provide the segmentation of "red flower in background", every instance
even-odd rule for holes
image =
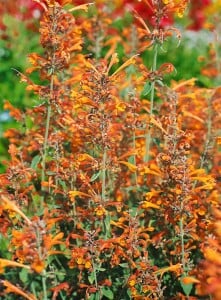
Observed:
[[[22,8],[23,12],[24,13],[20,12],[20,15],[22,19],[30,19],[34,18],[35,19],[39,19],[41,15],[42,9],[42,7],[37,3],[32,0],[19,0],[18,2],[17,0],[18,6],[20,6]]]
[[[31,22],[36,19],[40,18],[42,10],[41,6],[33,0],[28,0],[6,1],[0,0],[0,16],[3,16],[4,12],[14,16],[20,20],[25,20]],[[122,15],[127,11],[132,13],[136,13],[151,24],[154,25],[154,10],[153,6],[152,1],[127,0],[113,0],[116,6],[115,14]],[[200,30],[205,23],[206,19],[204,9],[213,2],[210,0],[199,0],[197,1],[191,1],[189,16],[192,21],[191,26],[190,24],[189,29],[196,30]],[[160,26],[163,27],[173,24],[173,17],[171,13],[167,15],[162,17],[161,21]],[[78,5],[88,3],[92,1],[88,0],[57,0],[58,3],[72,2],[74,5]],[[5,26],[1,17],[0,20],[0,30],[4,30]],[[105,4],[106,0],[97,0],[96,3],[99,4]]]
[[[4,14],[8,14],[13,16],[22,21],[28,21],[32,23],[35,20],[40,18],[42,10],[42,7],[37,3],[32,0],[26,0],[8,1],[0,0],[0,30],[5,30],[6,28],[2,17]]]
[[[154,11],[152,1],[148,0],[147,1],[143,0],[139,1],[140,0],[115,0],[114,2],[116,6],[116,13],[119,15],[123,15],[127,11],[132,13],[137,12],[144,20],[149,22],[150,24],[154,24]],[[202,29],[204,24],[205,24],[206,18],[204,11],[205,8],[213,2],[210,0],[201,0],[195,1],[191,1],[189,16],[192,22],[188,29],[197,30]],[[173,24],[174,20],[172,14],[166,16],[161,18],[161,27],[164,27]],[[90,2],[90,1],[77,0],[73,0],[74,4],[78,5]],[[101,1],[99,1],[105,3],[105,0]]]
[[[152,3],[152,1],[148,1],[128,0],[123,0],[122,7],[125,11],[135,12],[136,13],[146,21],[147,21],[151,24],[154,25],[155,22],[154,17],[154,7]],[[170,25],[173,23],[173,19],[171,15],[163,16],[160,23],[160,26],[163,27]]]
[[[199,0],[197,1],[191,1],[191,6],[189,14],[190,19],[192,20],[192,24],[188,28],[194,30],[198,30],[202,29],[204,24],[205,24],[206,18],[204,11],[205,8],[211,4],[211,0]]]

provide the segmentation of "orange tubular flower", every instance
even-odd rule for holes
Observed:
[[[15,267],[24,268],[29,270],[31,269],[30,266],[26,265],[24,265],[24,264],[9,260],[0,258],[0,273],[3,273],[6,266],[7,267]]]
[[[15,212],[19,214],[27,223],[27,224],[31,225],[32,223],[26,215],[19,209],[15,203],[9,200],[6,196],[2,195],[1,198],[1,200],[2,204],[1,204],[4,210],[10,210]]]
[[[5,288],[4,293],[8,294],[11,293],[22,296],[23,297],[28,300],[37,300],[35,296],[31,294],[28,294],[22,290],[18,287],[10,283],[9,281],[5,280],[1,280],[1,281],[3,285],[6,289]]]

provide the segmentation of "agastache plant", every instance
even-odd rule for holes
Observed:
[[[31,53],[28,57],[30,65],[24,73],[16,70],[35,104],[21,111],[6,100],[3,107],[20,126],[6,130],[5,135],[9,141],[8,153],[11,158],[5,163],[6,171],[0,175],[0,244],[0,263],[1,283],[0,296],[7,300],[24,298],[29,300],[84,299],[94,300],[105,299],[190,299],[219,299],[220,237],[220,188],[218,183],[220,168],[220,110],[220,88],[199,87],[195,78],[168,83],[164,76],[173,76],[175,68],[170,62],[160,62],[160,56],[165,42],[169,42],[172,34],[176,37],[175,50],[181,39],[180,32],[165,20],[184,16],[189,1],[138,1],[152,13],[148,21],[136,9],[130,19],[130,26],[117,26],[113,19],[116,14],[113,3],[101,0],[96,2],[36,0],[42,14],[39,26],[41,53]],[[145,64],[142,59],[144,54],[150,57],[150,65]]]

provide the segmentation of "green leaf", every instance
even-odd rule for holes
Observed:
[[[103,295],[107,298],[111,300],[114,299],[114,294],[113,293],[109,288],[103,287],[102,290]]]
[[[131,65],[126,68],[126,72],[128,75],[135,74],[136,73],[136,69],[134,65]]]
[[[95,294],[91,294],[89,298],[89,300],[95,300],[96,298],[95,299],[96,295]]]
[[[192,283],[186,284],[182,282],[182,278],[186,276],[182,276],[181,279],[180,283],[183,290],[186,296],[189,296],[191,292],[193,285]]]
[[[6,237],[4,237],[1,233],[0,236],[0,254],[2,258],[10,259],[11,258],[9,253],[8,252],[9,243]]]
[[[95,276],[93,275],[95,275],[93,271],[88,277],[89,283],[92,285],[93,284],[95,280]]]
[[[36,168],[41,159],[41,156],[40,155],[36,155],[32,160],[31,164],[31,168],[33,169],[37,169]]]
[[[131,296],[131,292],[128,288],[127,293],[128,297],[129,295],[129,299],[131,299],[132,295]]]
[[[110,224],[111,218],[109,214],[107,214],[104,219],[105,226],[106,230],[106,232],[110,232]]]
[[[62,180],[59,179],[58,181],[61,186],[62,186],[63,190],[67,190],[67,188],[66,183]]]
[[[90,180],[90,182],[93,182],[94,181],[100,176],[101,172],[101,171],[98,172],[93,174]]]
[[[129,268],[129,267],[128,263],[122,263],[118,265],[121,266],[123,268]]]
[[[151,84],[148,82],[147,81],[144,85],[142,93],[143,96],[146,96],[151,90]]]
[[[154,81],[160,85],[160,86],[164,86],[164,83],[160,80],[158,80]]]
[[[106,270],[105,268],[100,267],[96,267],[96,271],[98,271],[102,272]]]
[[[19,277],[22,282],[25,283],[28,281],[28,273],[27,269],[23,268],[19,273]]]
[[[56,174],[56,173],[52,171],[48,171],[47,170],[46,175],[52,176]]]

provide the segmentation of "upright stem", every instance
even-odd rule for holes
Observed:
[[[49,98],[47,102],[47,115],[46,120],[45,131],[43,147],[42,166],[41,180],[42,182],[45,181],[45,177],[46,159],[48,147],[48,140],[50,123],[51,115],[51,102],[53,98],[54,90],[54,86],[55,62],[55,46],[53,46],[52,52],[51,54],[52,56],[51,67],[50,88],[50,93]],[[53,7],[53,12],[51,28],[51,33],[53,37],[55,31],[56,25],[55,16],[54,18],[55,12],[55,7]],[[43,206],[43,198],[42,201],[41,206]]]
[[[53,73],[51,77],[50,88],[50,100],[48,101],[47,112],[46,123],[45,127],[45,131],[43,147],[42,164],[41,182],[44,182],[45,180],[46,159],[48,147],[48,140],[50,123],[51,115],[51,101],[53,92],[54,84],[54,76]],[[44,197],[42,196],[41,200],[40,207],[43,208]]]
[[[151,143],[151,127],[150,123],[146,125],[145,142],[145,150],[144,161],[146,164],[149,160],[149,155]],[[154,102],[155,88],[155,79],[151,82],[151,86],[150,103],[150,114],[149,112],[150,120],[153,115]],[[154,55],[153,59],[152,72],[155,72],[157,68],[158,47],[158,43],[156,42],[154,46]]]
[[[206,161],[206,159],[210,145],[211,141],[213,127],[212,129],[212,112],[211,97],[208,101],[208,113],[207,128],[207,132],[205,144],[203,153],[201,157],[200,167],[198,168],[203,169]],[[193,188],[194,190],[198,182],[196,179],[193,184]]]
[[[42,275],[41,279],[42,277],[42,282],[43,294],[43,300],[47,300],[48,299],[47,296],[47,291],[46,278],[47,278],[46,274],[46,270],[43,270]]]
[[[46,282],[47,278],[46,270],[45,269],[42,271],[41,278],[42,284],[43,296],[42,300],[46,300],[48,299],[47,296],[47,286]],[[43,260],[42,253],[41,245],[42,241],[42,238],[41,233],[38,227],[36,230],[36,236],[37,244],[39,259],[42,260]]]
[[[133,131],[133,149],[135,152],[136,148],[136,133],[134,129]],[[134,176],[135,185],[137,186],[137,182],[138,184],[137,179],[137,171],[135,171]],[[136,167],[136,155],[133,155],[133,163]]]
[[[45,170],[46,160],[48,144],[48,139],[50,123],[51,113],[51,107],[50,103],[48,103],[47,112],[46,122],[45,131],[44,140],[43,149],[42,166],[41,182],[45,181]]]
[[[103,154],[102,165],[101,175],[102,185],[102,190],[101,195],[102,203],[104,203],[106,199],[105,200],[106,196],[106,164],[107,154],[107,150],[104,146]]]
[[[210,142],[211,142],[212,132],[212,110],[211,99],[209,99],[208,102],[208,114],[207,129],[207,133],[205,147],[203,154],[201,158],[200,168],[201,170],[204,166],[208,150]]]
[[[184,237],[184,233],[183,220],[183,215],[180,220],[180,231],[181,247],[181,260],[184,272],[184,274],[187,270],[186,271],[185,255]]]
[[[92,268],[93,266],[94,279],[95,287],[98,288],[97,275],[96,265],[93,258],[92,259]]]

